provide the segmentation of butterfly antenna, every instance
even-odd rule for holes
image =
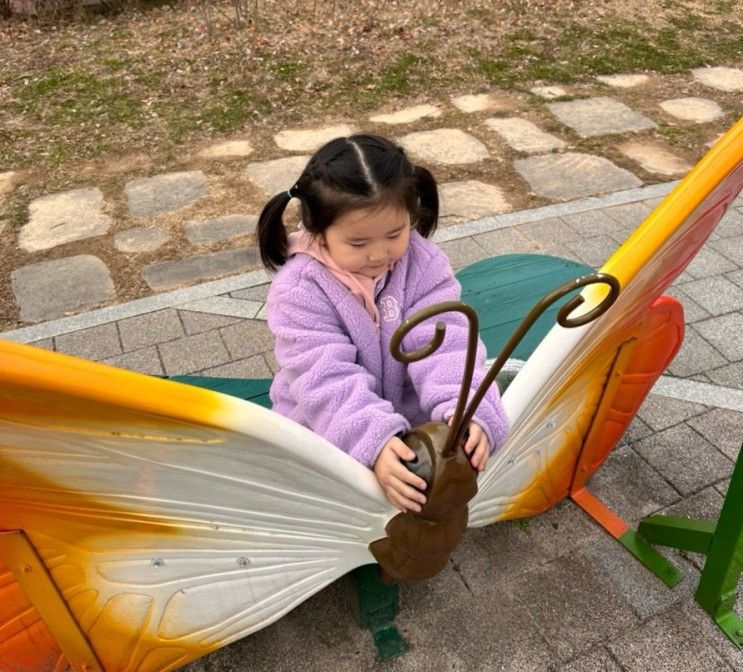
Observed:
[[[571,318],[570,313],[585,301],[581,294],[572,298],[558,311],[557,320],[561,327],[572,328],[588,324],[606,312],[617,299],[620,291],[620,283],[616,277],[603,273],[594,273],[585,275],[565,283],[542,298],[531,310],[516,329],[493,363],[490,369],[476,391],[461,420],[461,426],[451,433],[457,434],[457,441],[461,441],[461,437],[486,393],[505,363],[534,323],[552,304],[576,289],[594,284],[604,284],[609,286],[608,294],[593,309],[582,315]]]
[[[479,329],[479,322],[477,314],[471,306],[455,301],[450,301],[432,305],[417,312],[401,324],[391,337],[390,348],[392,356],[397,360],[404,363],[416,362],[430,355],[439,348],[445,337],[446,327],[444,323],[436,322],[433,339],[427,344],[413,352],[402,352],[400,343],[408,333],[420,323],[437,315],[447,312],[459,312],[464,314],[469,323],[467,353],[464,372],[458,400],[451,427],[442,453],[442,457],[451,457],[464,433],[462,419],[474,371]]]

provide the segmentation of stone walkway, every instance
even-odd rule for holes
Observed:
[[[631,108],[621,100],[623,92],[647,86],[647,75],[625,75],[599,78],[601,87],[613,94],[570,99],[570,92],[558,86],[533,87],[532,94],[545,103],[555,122],[546,130],[523,116],[513,116],[503,101],[490,94],[474,94],[372,116],[367,121],[387,128],[416,161],[426,164],[436,174],[437,168],[454,167],[467,173],[468,179],[442,182],[442,228],[464,221],[505,214],[514,208],[492,165],[502,159],[496,148],[502,147],[521,183],[516,188],[545,203],[569,201],[641,187],[651,175],[655,181],[678,177],[689,171],[690,163],[642,133],[661,124],[709,124],[726,113],[714,96],[743,91],[743,69],[715,67],[690,71],[689,79],[705,89],[709,97],[686,97],[661,101],[652,118]],[[136,280],[154,294],[259,268],[259,258],[251,242],[258,212],[222,212],[212,217],[192,219],[188,207],[219,194],[220,178],[198,169],[137,177],[122,186],[128,218],[115,222],[102,191],[95,184],[38,198],[28,204],[28,221],[10,243],[23,253],[23,264],[11,269],[9,280],[15,314],[2,316],[12,324],[21,325],[52,320],[117,302],[126,289],[112,271],[110,259],[135,273]],[[312,151],[331,138],[355,132],[364,126],[365,121],[306,129],[285,129],[273,136],[277,151],[288,155],[270,160],[254,160],[254,148],[244,139],[221,142],[201,151],[199,156],[214,161],[246,161],[242,180],[267,198],[291,185]],[[616,165],[613,157],[573,151],[571,138],[617,138],[611,150],[627,158],[635,171]],[[173,239],[175,229],[186,241],[186,252],[178,259],[157,260],[157,253]],[[14,189],[18,178],[13,172],[0,172],[0,198]],[[405,133],[405,125],[429,121],[437,127]],[[592,259],[616,243],[615,239],[592,243],[598,246]],[[107,254],[92,253],[85,245],[98,240]],[[245,311],[246,307],[222,302],[225,310]],[[461,120],[458,127],[444,124],[449,115]],[[555,237],[567,247],[571,238]]]

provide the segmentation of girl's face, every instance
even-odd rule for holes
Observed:
[[[323,232],[321,242],[325,245],[330,256],[341,269],[373,278],[382,274],[390,264],[401,258],[408,248],[410,232],[410,216],[408,212],[389,206],[382,208],[377,207],[365,208],[350,211],[342,215]]]

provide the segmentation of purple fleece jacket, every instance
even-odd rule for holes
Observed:
[[[267,302],[268,324],[275,337],[275,354],[279,367],[269,394],[274,410],[319,434],[366,466],[372,467],[380,450],[393,435],[429,420],[444,421],[455,409],[464,370],[468,329],[466,318],[460,313],[445,313],[422,323],[407,336],[402,345],[404,351],[414,351],[432,340],[435,321],[446,322],[446,336],[440,348],[426,359],[406,365],[398,362],[390,355],[389,341],[397,326],[421,308],[440,302],[460,299],[461,289],[442,250],[413,230],[407,252],[396,262],[376,300],[381,317],[380,332],[358,299],[318,261],[304,253],[291,257],[276,275],[270,287]],[[507,435],[507,421],[496,386],[491,386],[473,418],[487,433],[492,450],[501,445]],[[484,376],[485,347],[480,341],[470,397]]]

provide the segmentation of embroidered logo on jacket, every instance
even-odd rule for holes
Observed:
[[[380,312],[382,319],[386,322],[393,322],[399,317],[400,312],[397,300],[392,296],[387,295],[380,298],[379,303]]]

